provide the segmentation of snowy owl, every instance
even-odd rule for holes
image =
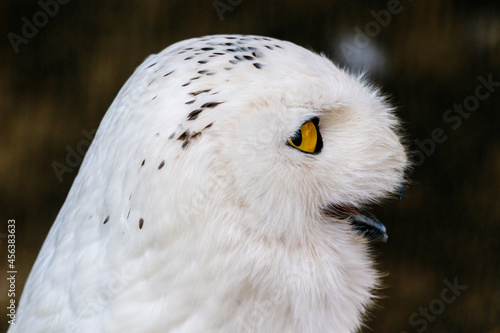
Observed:
[[[371,242],[387,238],[384,226],[363,208],[399,191],[408,159],[399,135],[399,122],[384,97],[361,77],[348,74],[326,58],[289,42],[260,36],[217,35],[181,41],[146,59],[126,83],[104,117],[65,202],[50,231],[25,286],[15,322],[8,332],[356,332],[360,327],[380,281],[368,248]]]

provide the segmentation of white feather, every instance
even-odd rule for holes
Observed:
[[[368,251],[367,241],[356,233],[347,221],[326,216],[321,209],[329,203],[359,206],[379,200],[398,189],[407,163],[406,155],[397,133],[398,123],[390,108],[376,90],[332,64],[328,59],[288,42],[256,36],[220,36],[190,39],[173,45],[146,60],[125,84],[103,119],[67,198],[42,248],[25,287],[18,312],[17,323],[8,332],[352,332],[360,328],[365,311],[372,302],[378,278]],[[324,147],[318,155],[307,154],[286,143],[302,124],[313,117],[318,117]]]

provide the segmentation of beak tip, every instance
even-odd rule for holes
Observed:
[[[386,234],[384,234],[380,240],[380,242],[385,243],[387,243],[388,239],[388,235]]]
[[[385,226],[372,215],[366,212],[365,214],[357,216],[352,216],[351,223],[358,234],[366,238],[371,241],[386,243],[388,239],[388,237]]]

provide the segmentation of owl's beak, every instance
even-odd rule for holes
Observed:
[[[351,223],[356,231],[362,236],[372,241],[383,242],[387,242],[388,237],[385,226],[377,219],[371,214],[365,211],[357,211],[361,214],[356,214],[350,215],[351,219]]]
[[[388,238],[385,226],[371,214],[364,210],[354,208],[356,207],[341,205],[335,205],[329,204],[324,210],[327,215],[337,218],[349,221],[355,231],[360,235],[371,241],[380,242],[386,242]]]
[[[366,238],[371,241],[382,242],[387,242],[388,237],[385,226],[376,218],[371,214],[367,211],[351,208],[346,210],[344,209],[345,216],[350,217],[350,220],[353,227],[360,235]],[[399,187],[398,192],[398,196],[399,200],[402,200],[406,187],[407,183],[407,178],[406,175]]]

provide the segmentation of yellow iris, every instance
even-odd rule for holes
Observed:
[[[321,149],[322,146],[321,137],[319,133],[317,125],[318,123],[318,118],[313,118],[315,119],[310,120],[301,126],[301,127],[288,142],[292,146],[302,151],[309,153],[318,153]]]

